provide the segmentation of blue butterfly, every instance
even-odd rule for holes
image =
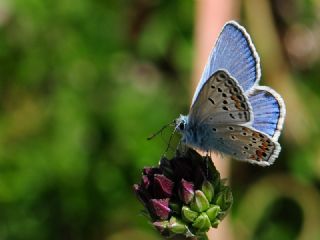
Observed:
[[[278,139],[283,126],[285,115],[285,105],[281,96],[269,87],[258,85],[261,76],[260,59],[249,35],[244,28],[234,21],[230,21],[225,24],[212,51],[194,95],[188,116],[181,115],[175,122],[176,128],[182,135],[182,142],[205,151],[217,151],[231,156],[236,159],[264,166],[271,165],[278,156],[281,149]]]

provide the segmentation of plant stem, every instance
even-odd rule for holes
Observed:
[[[196,237],[189,237],[187,238],[186,236],[182,235],[177,235],[171,238],[168,239],[173,240],[200,240]]]

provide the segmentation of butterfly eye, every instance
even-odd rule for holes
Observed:
[[[184,130],[185,126],[184,122],[182,122],[179,124],[179,128],[182,132]]]

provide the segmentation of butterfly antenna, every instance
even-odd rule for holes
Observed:
[[[151,135],[151,136],[147,138],[147,140],[151,140],[158,135],[163,132],[163,130],[167,129],[166,128],[176,122],[174,121],[165,125],[159,130],[155,133]]]
[[[171,146],[171,142],[174,135],[176,131],[176,128],[173,129],[175,130],[173,130],[171,135],[170,136],[167,147],[163,155],[165,156]]]

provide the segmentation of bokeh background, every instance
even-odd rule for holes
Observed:
[[[196,1],[134,0],[105,1],[101,0],[0,0],[0,239],[69,239],[160,239],[140,211],[142,207],[133,194],[132,184],[139,181],[142,166],[155,165],[166,147],[167,135],[170,131],[150,142],[145,138],[182,113],[187,113],[191,99],[195,49],[194,44]],[[278,239],[320,239],[320,43],[320,2],[316,0],[243,0],[238,2],[238,18],[251,34],[261,58],[263,74],[262,83],[271,86],[284,96],[288,112],[284,133],[280,139],[283,149],[279,158],[273,166],[266,169],[232,160],[229,179],[234,192],[234,204],[230,220],[230,227],[237,239],[257,240]]]

